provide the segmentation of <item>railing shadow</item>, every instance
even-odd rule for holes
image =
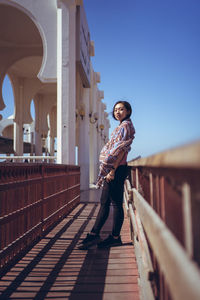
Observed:
[[[38,267],[49,251],[59,240],[63,243],[64,238],[63,240],[62,236],[66,231],[80,215],[88,204],[83,204],[76,214],[56,233],[54,237],[49,239],[45,238],[43,240],[47,239],[47,242],[41,250],[33,257],[29,257],[29,261],[23,269],[10,283],[4,290],[0,295],[0,299],[10,299],[10,297],[13,293],[17,293],[18,297],[20,296],[20,292],[21,286],[25,280],[28,284],[27,280],[31,275],[34,269]],[[84,230],[88,224],[94,213],[96,209],[97,205],[94,206],[87,218],[80,227],[74,237],[69,239],[70,241],[68,246],[59,259],[54,265],[50,272],[46,274],[46,279],[40,284],[39,280],[34,282],[39,284],[33,284],[30,280],[30,286],[26,285],[28,291],[26,299],[48,299],[48,293],[51,291],[55,284],[58,276],[73,250],[76,246]],[[46,267],[48,271],[48,263],[52,263],[50,258],[46,260]],[[31,292],[33,296],[28,296]],[[85,265],[89,264],[87,258],[87,262]],[[3,274],[2,277],[3,278],[5,274]],[[12,271],[11,273],[12,277]],[[66,293],[66,287],[65,290]],[[70,287],[69,290],[70,293]]]
[[[69,298],[70,300],[87,299],[94,299],[99,300],[103,299],[103,295],[105,287],[108,261],[109,257],[110,249],[104,249],[99,250],[96,248],[88,251],[77,278],[72,291]]]

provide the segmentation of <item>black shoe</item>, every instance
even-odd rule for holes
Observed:
[[[119,246],[122,245],[121,237],[119,236],[117,239],[115,238],[111,235],[110,234],[107,238],[97,244],[98,248],[106,248],[115,246]]]
[[[78,247],[81,250],[85,250],[92,246],[93,245],[98,243],[100,239],[100,236],[95,234],[96,235],[91,234],[87,234],[86,238],[84,239],[83,240]]]

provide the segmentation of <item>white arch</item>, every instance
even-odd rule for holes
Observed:
[[[44,2],[39,0],[14,0],[11,2],[7,0],[2,0],[0,4],[3,4],[17,8],[29,17],[37,28],[39,33],[42,40],[43,48],[43,58],[41,66],[38,74],[38,78],[43,82],[56,82],[56,47],[55,43],[56,37],[57,13],[56,0],[49,0]]]
[[[8,126],[12,125],[13,123],[13,115],[11,116],[6,119],[2,119],[0,122],[0,135],[2,135],[3,130]]]

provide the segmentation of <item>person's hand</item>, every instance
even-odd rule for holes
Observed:
[[[115,176],[115,175],[114,171],[111,171],[107,174],[106,178],[105,178],[107,183],[108,183],[113,180],[114,180]]]

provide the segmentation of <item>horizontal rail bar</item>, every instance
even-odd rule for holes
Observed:
[[[8,215],[1,216],[0,219],[0,225],[2,225],[11,221],[15,216],[19,216],[21,213],[21,215],[25,213],[29,210],[33,209],[33,208],[38,206],[41,205],[43,200],[41,199],[24,207],[8,214]]]
[[[39,222],[39,223],[35,225],[35,226],[31,228],[25,233],[14,241],[1,250],[0,251],[0,259],[1,259],[7,255],[10,251],[13,251],[13,248],[18,246],[19,243],[20,245],[23,241],[27,240],[28,237],[35,231],[41,228],[42,226],[42,222]]]
[[[126,189],[125,187],[125,205],[132,225],[134,230],[134,233],[137,234],[137,238],[141,240],[142,249],[140,250],[144,251],[145,255],[144,260],[145,267],[147,267],[149,271],[153,271],[153,268],[149,252],[148,247],[148,245],[145,236],[140,219],[138,214],[134,212],[133,205],[133,199],[127,198],[133,195],[133,190],[131,187],[130,182],[131,181],[127,180],[125,182]]]
[[[24,181],[17,179],[15,181],[7,182],[0,183],[0,191],[2,191],[15,188],[16,187],[23,187],[24,185]],[[36,184],[40,182],[41,180],[40,176],[35,178],[28,178],[27,177],[26,182],[27,186],[29,184]]]
[[[138,212],[152,248],[159,263],[161,269],[165,277],[171,292],[173,299],[178,300],[185,299],[200,300],[200,273],[195,263],[191,261],[186,253],[183,248],[173,235],[168,229],[164,223],[151,207],[145,200],[138,192],[135,188],[133,189],[134,195],[134,203]]]
[[[77,196],[73,198],[73,199],[57,210],[55,211],[50,215],[45,218],[44,217],[43,223],[47,222],[49,220],[56,215],[62,211],[71,204],[75,201],[80,198],[80,195]]]
[[[28,159],[32,160],[43,159],[45,160],[50,159],[57,159],[57,157],[55,156],[0,156],[0,159],[8,160],[15,159],[13,160],[24,159]]]
[[[80,188],[80,184],[76,184],[78,185],[74,185],[63,190],[52,194],[43,198],[43,200],[44,202],[54,198],[60,196],[64,195],[65,193],[72,189],[74,189],[78,187]]]
[[[138,216],[135,216],[133,209],[131,204],[129,204],[130,218],[133,225],[138,235],[138,239],[140,239],[142,243],[140,244],[144,247],[141,249],[145,254],[145,256],[143,261],[145,266],[148,270],[153,272],[153,269],[151,260],[148,248],[148,245],[145,236],[142,226],[141,222]]]
[[[151,280],[154,273],[150,252],[146,238],[139,216],[136,212],[133,201],[133,191],[129,180],[127,178],[125,181],[124,196],[124,200],[125,206],[130,222],[131,238],[133,242],[135,250],[137,263],[140,276],[140,284],[141,288],[140,291],[141,295],[141,299],[155,300],[153,292]]]

